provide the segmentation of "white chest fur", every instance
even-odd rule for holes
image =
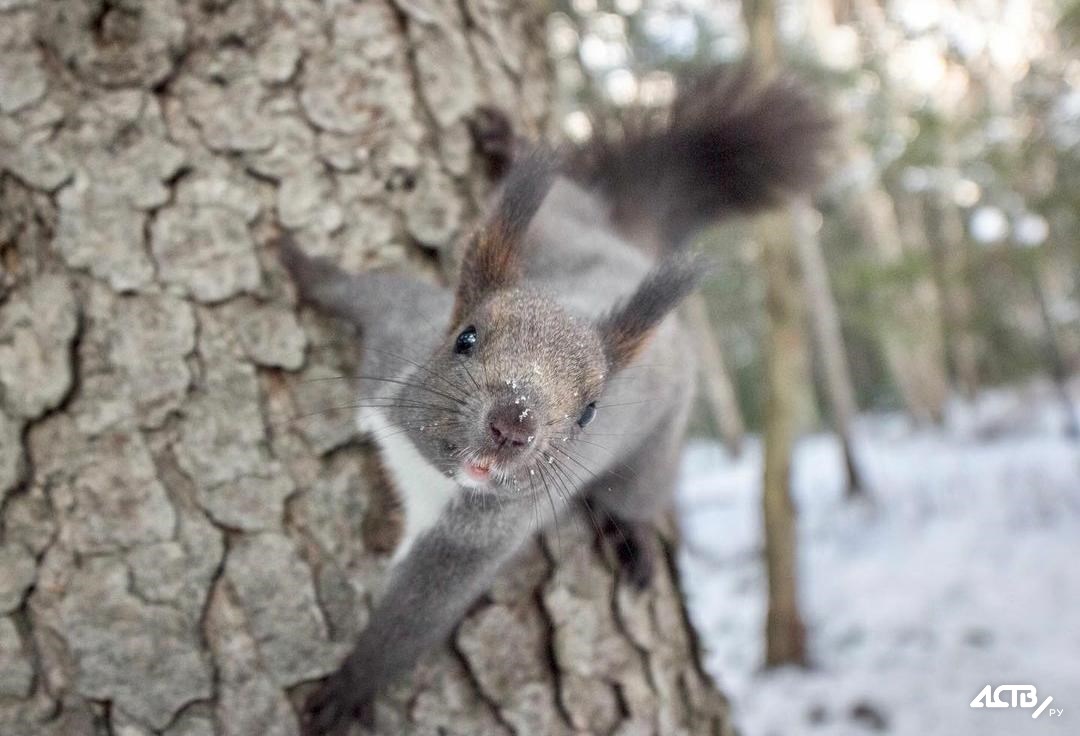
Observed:
[[[458,484],[428,462],[399,428],[394,428],[378,410],[367,408],[358,413],[357,422],[360,429],[372,436],[379,448],[385,470],[403,507],[404,515],[404,530],[402,538],[394,552],[393,561],[400,560],[419,536],[432,527],[437,522],[445,507],[458,491]]]

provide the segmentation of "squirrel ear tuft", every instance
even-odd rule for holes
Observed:
[[[666,259],[653,269],[629,298],[600,322],[599,329],[611,372],[617,371],[627,366],[642,350],[655,330],[663,320],[697,285],[703,276],[710,268],[704,257],[692,256],[674,256]]]
[[[556,173],[556,158],[550,151],[539,147],[513,166],[506,179],[494,210],[484,224],[471,236],[464,254],[456,295],[452,325],[456,326],[469,310],[486,295],[511,286],[520,278],[523,242],[528,227],[551,187]]]

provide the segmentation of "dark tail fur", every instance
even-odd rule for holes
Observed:
[[[599,192],[611,202],[613,222],[624,234],[660,254],[683,245],[698,229],[729,214],[754,212],[778,204],[784,198],[812,190],[824,176],[824,155],[834,131],[833,120],[805,89],[789,78],[764,81],[750,66],[733,70],[713,69],[681,90],[665,126],[640,126],[615,142],[599,137],[572,155],[567,174]]]

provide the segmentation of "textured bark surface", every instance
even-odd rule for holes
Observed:
[[[540,130],[549,99],[541,19],[511,0],[410,1],[180,0],[0,0],[0,734],[285,735],[297,732],[296,709],[311,680],[331,672],[361,626],[386,569],[386,525],[394,524],[348,410],[326,411],[352,402],[347,380],[311,380],[349,372],[356,342],[327,321],[295,306],[291,289],[269,246],[277,226],[293,227],[305,243],[353,269],[402,259],[433,275],[445,249],[468,223],[486,186],[466,125],[479,105],[498,105],[527,133]],[[567,526],[527,556],[468,617],[449,648],[433,654],[380,704],[381,730],[389,734],[725,733],[726,705],[701,672],[670,564],[660,572],[654,591],[637,597],[618,585],[587,526]]]

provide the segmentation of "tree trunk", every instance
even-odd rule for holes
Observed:
[[[745,425],[732,380],[726,368],[719,342],[709,319],[707,303],[699,293],[688,298],[681,313],[698,351],[700,378],[713,420],[727,449],[734,457],[741,453],[745,432]]]
[[[805,662],[805,632],[798,603],[797,572],[798,568],[796,515],[791,496],[791,472],[800,394],[806,389],[805,352],[802,333],[803,313],[797,264],[790,243],[792,224],[789,212],[763,217],[758,231],[762,240],[766,283],[766,305],[768,324],[766,355],[766,395],[765,399],[763,513],[765,558],[768,582],[768,607],[766,625],[766,666]]]
[[[941,423],[949,393],[938,293],[929,275],[917,275],[904,290],[880,289],[875,295],[882,318],[880,337],[887,365],[908,410],[920,422]],[[895,202],[879,184],[875,184],[858,198],[860,231],[874,252],[877,261],[884,268],[896,267],[903,261],[905,250],[913,253],[924,252],[929,248],[917,200],[910,194]]]
[[[865,495],[866,487],[860,473],[854,446],[854,425],[857,413],[857,406],[842,335],[839,315],[829,282],[827,268],[814,221],[815,211],[808,203],[800,202],[793,206],[796,249],[810,312],[809,317],[824,378],[826,394],[834,427],[843,447],[847,479],[847,496],[852,497]]]
[[[1063,415],[1063,428],[1066,436],[1075,439],[1080,439],[1080,415],[1069,391],[1069,368],[1057,336],[1057,330],[1038,261],[1034,261],[1030,266],[1030,278],[1033,295],[1037,304],[1044,334],[1043,339],[1044,350],[1050,374]]]
[[[1018,269],[1029,278],[1043,330],[1043,348],[1045,359],[1063,415],[1063,427],[1066,437],[1080,440],[1080,415],[1069,391],[1070,367],[1056,325],[1044,275],[1043,261],[1052,250],[1053,235],[1051,230],[1051,240],[1038,244],[1040,250],[1026,265],[1018,258]],[[1053,171],[1056,164],[1051,154],[1025,155],[1015,144],[1005,147],[1004,155],[1011,168],[1019,172],[1017,187],[1026,202],[1032,203],[1046,197],[1053,180]],[[1000,93],[987,95],[991,111],[1002,119],[1015,118],[1011,94]],[[1012,248],[1018,247],[1014,240]],[[1053,220],[1047,219],[1048,226]]]
[[[795,214],[793,205],[787,209],[760,217],[755,232],[761,243],[766,289],[765,302],[767,319],[765,357],[763,520],[764,552],[768,585],[768,608],[766,616],[766,666],[805,663],[805,631],[798,602],[797,519],[791,496],[791,469],[794,453],[799,406],[809,387],[804,363],[802,290],[794,250]],[[752,53],[756,61],[774,71],[780,60],[775,0],[743,0],[743,12],[748,28]]]
[[[963,396],[969,400],[974,398],[979,386],[978,347],[971,323],[974,299],[969,282],[966,234],[960,211],[952,200],[950,191],[935,193],[936,237],[932,239],[944,309],[947,347],[954,379]],[[947,140],[942,143],[943,166],[948,170],[957,170],[955,145]]]
[[[806,290],[811,327],[814,335],[814,343],[824,379],[826,397],[835,431],[841,441],[846,471],[846,494],[849,498],[866,496],[866,488],[856,456],[853,429],[858,409],[842,334],[839,314],[829,280],[827,268],[815,220],[817,214],[809,203],[798,203],[794,209],[796,249]],[[827,46],[837,26],[837,15],[846,16],[848,8],[836,8],[833,0],[815,0],[809,4],[806,36],[813,40],[818,57]]]
[[[919,422],[943,422],[949,387],[943,327],[941,296],[931,274],[915,274],[905,288],[876,289],[874,298],[881,316],[879,333],[886,363],[908,410]],[[892,194],[884,187],[872,153],[864,143],[853,139],[848,147],[849,160],[857,167],[868,166],[875,172],[865,191],[854,202],[862,237],[871,247],[880,265],[887,270],[901,265],[906,254],[923,257],[931,250],[923,210],[918,196],[899,190]],[[886,38],[890,31],[883,6],[873,0],[856,0],[851,7],[854,22],[864,27],[870,48],[887,47]],[[894,105],[887,75],[882,75],[879,102],[886,106],[875,115],[888,117]],[[854,127],[861,130],[868,122],[864,116]]]
[[[355,435],[348,380],[313,380],[350,372],[354,340],[323,318],[298,310],[270,242],[281,226],[350,269],[405,259],[427,273],[468,222],[486,185],[466,125],[479,105],[496,103],[527,133],[541,129],[550,98],[541,17],[516,3],[319,3],[300,0],[69,2],[6,2],[0,12],[0,609],[0,732],[7,734],[284,735],[297,733],[296,707],[312,680],[332,671],[360,629],[386,568],[387,514],[367,447]],[[727,706],[700,670],[670,554],[651,592],[635,597],[619,586],[588,532],[563,528],[559,543],[544,545],[506,575],[461,626],[451,646],[432,655],[379,705],[384,734],[727,733]]]

